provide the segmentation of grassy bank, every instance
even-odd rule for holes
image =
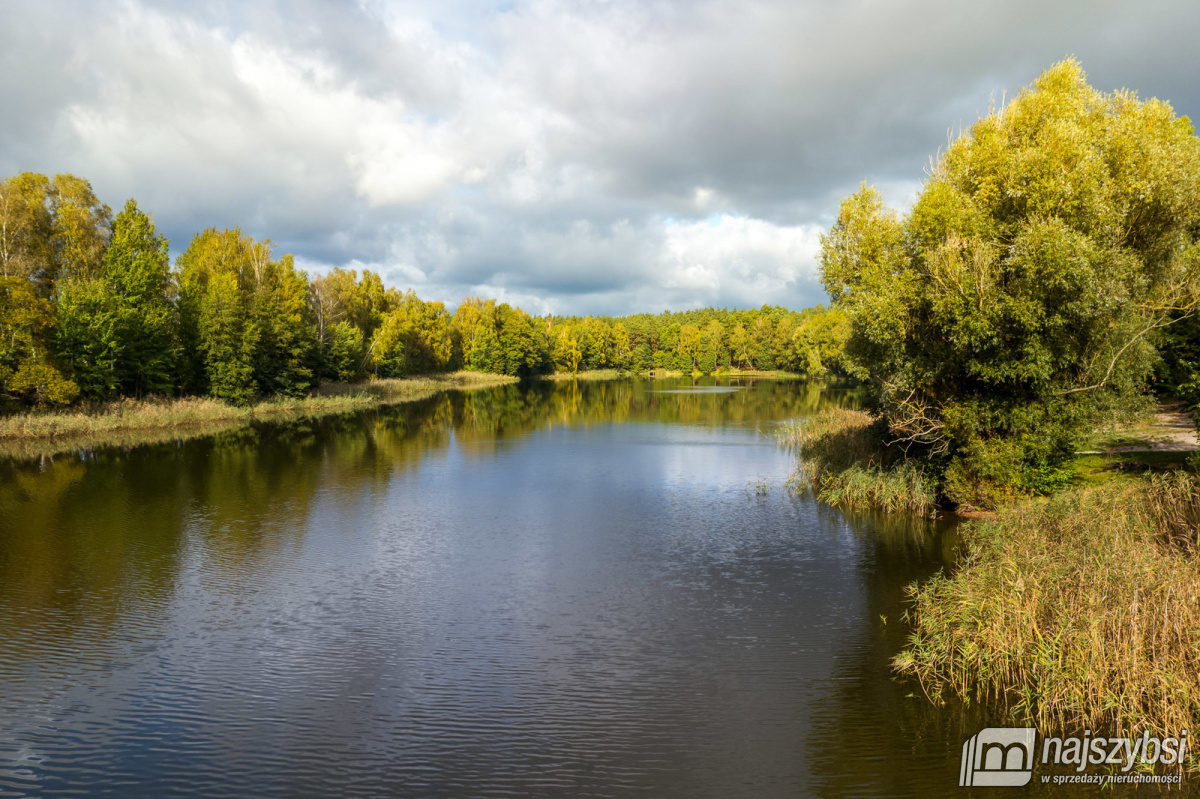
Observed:
[[[900,453],[891,451],[883,445],[880,431],[870,415],[861,411],[838,408],[831,408],[781,426],[777,435],[797,456],[797,467],[791,481],[794,486],[810,485],[822,502],[849,508],[868,507],[890,512],[901,511],[929,514],[935,507],[935,492],[921,467],[903,460]]]
[[[1057,729],[1143,729],[1170,734],[1195,729],[1200,717],[1200,542],[1200,486],[1187,475],[1167,475],[1071,489],[1047,500],[1029,500],[1002,510],[995,520],[964,526],[965,561],[953,576],[936,578],[913,591],[911,644],[894,660],[899,672],[916,676],[931,698],[949,692],[968,700],[998,702],[1011,709],[1018,719]]]
[[[613,369],[598,369],[578,372],[556,372],[543,376],[544,379],[556,382],[567,381],[600,381],[620,379],[632,376],[646,374]]]
[[[372,380],[356,383],[323,383],[317,394],[321,398],[353,397],[371,399],[384,404],[422,399],[442,390],[480,388],[517,383],[519,378],[499,374],[469,371],[459,371],[450,373],[419,377]]]
[[[20,413],[0,418],[0,456],[24,458],[44,456],[100,445],[123,446],[193,438],[231,429],[257,421],[289,421],[361,410],[381,405],[420,400],[443,390],[485,387],[515,382],[516,378],[488,373],[459,372],[442,375],[375,381],[353,384],[324,383],[315,395],[304,399],[273,398],[248,406],[234,406],[212,398],[144,399],[81,406],[65,411]]]

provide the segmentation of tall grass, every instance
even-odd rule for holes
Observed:
[[[929,513],[935,506],[935,488],[920,465],[901,460],[887,450],[877,421],[865,412],[842,408],[829,408],[805,418],[782,425],[777,434],[778,439],[797,455],[797,468],[791,480],[792,487],[810,484],[821,501],[848,508],[865,507],[894,512]]]
[[[640,373],[614,369],[596,369],[577,372],[555,372],[542,376],[542,379],[556,382],[569,381],[602,381],[619,379]]]
[[[922,469],[910,463],[903,463],[890,468],[853,466],[839,473],[827,475],[821,484],[818,499],[832,505],[850,508],[869,507],[888,512],[899,512],[928,513],[935,507],[934,492],[927,480]]]
[[[402,378],[374,379],[356,383],[323,383],[316,394],[322,397],[340,397],[344,396],[367,397],[384,402],[406,401],[427,397],[439,391],[450,389],[477,388],[517,383],[519,378],[500,374],[469,371],[457,371],[450,373]]]
[[[969,700],[1001,702],[1019,718],[1055,729],[1148,729],[1169,734],[1195,729],[1200,719],[1200,560],[1196,552],[1195,514],[1200,491],[1194,479],[1183,475],[1150,481],[1124,482],[1069,490],[1046,501],[1030,500],[1004,510],[996,520],[964,526],[966,558],[953,577],[939,576],[921,587],[911,586],[915,627],[908,646],[893,662],[898,671],[916,676],[931,697],[948,691]]]
[[[1200,554],[1200,496],[1195,477],[1181,472],[1150,476],[1147,497],[1151,513],[1156,522],[1160,541],[1187,553]]]

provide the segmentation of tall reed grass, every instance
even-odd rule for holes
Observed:
[[[569,381],[605,381],[625,378],[640,373],[614,369],[596,369],[577,372],[555,372],[542,376],[542,379],[556,382]]]
[[[323,383],[316,394],[321,397],[366,397],[385,402],[407,401],[424,398],[443,390],[487,387],[517,383],[519,378],[500,374],[460,370],[443,374],[385,379],[374,379],[356,383]]]
[[[904,511],[925,514],[936,508],[935,488],[921,466],[901,459],[887,450],[879,423],[866,412],[841,408],[823,409],[812,416],[781,425],[777,438],[797,455],[797,467],[789,483],[794,487],[810,484],[821,501],[848,508],[865,507],[891,512]]]
[[[1048,500],[1029,500],[1001,511],[998,519],[964,526],[965,561],[953,576],[940,576],[921,586],[910,586],[914,627],[908,647],[893,661],[899,672],[915,676],[933,698],[948,691],[967,700],[1001,702],[1019,719],[1055,729],[1152,730],[1174,735],[1181,729],[1195,730],[1200,722],[1200,561],[1195,546],[1200,487],[1192,476],[1175,476],[1068,490]]]

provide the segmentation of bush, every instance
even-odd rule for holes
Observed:
[[[1164,326],[1195,311],[1200,285],[1200,144],[1189,121],[1158,100],[1141,101],[1127,91],[1104,95],[1089,86],[1078,63],[1066,61],[1050,68],[1008,105],[991,111],[940,155],[910,212],[902,216],[886,208],[878,192],[866,186],[843,202],[836,222],[822,239],[821,268],[825,288],[851,324],[843,362],[847,371],[868,384],[872,410],[886,419],[892,440],[911,445],[945,474],[948,495],[962,503],[991,507],[1018,494],[1050,491],[1064,483],[1063,465],[1072,457],[1075,442],[1107,414],[1142,404]],[[1188,375],[1194,348],[1179,345],[1175,362]]]

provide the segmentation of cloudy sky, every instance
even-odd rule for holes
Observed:
[[[152,213],[177,255],[204,226],[232,227],[272,240],[314,274],[336,265],[379,270],[387,283],[454,305],[466,294],[499,297],[537,313],[622,313],[702,306],[810,305],[825,299],[816,277],[816,248],[841,199],[865,179],[901,208],[913,200],[930,156],[1006,92],[1011,95],[1053,62],[1074,54],[1099,89],[1127,88],[1169,100],[1180,114],[1200,115],[1200,4],[1189,2],[919,2],[767,0],[616,0],[332,2],[74,2],[0,2],[0,174],[71,172],[89,178],[101,198],[116,208],[131,196]]]

